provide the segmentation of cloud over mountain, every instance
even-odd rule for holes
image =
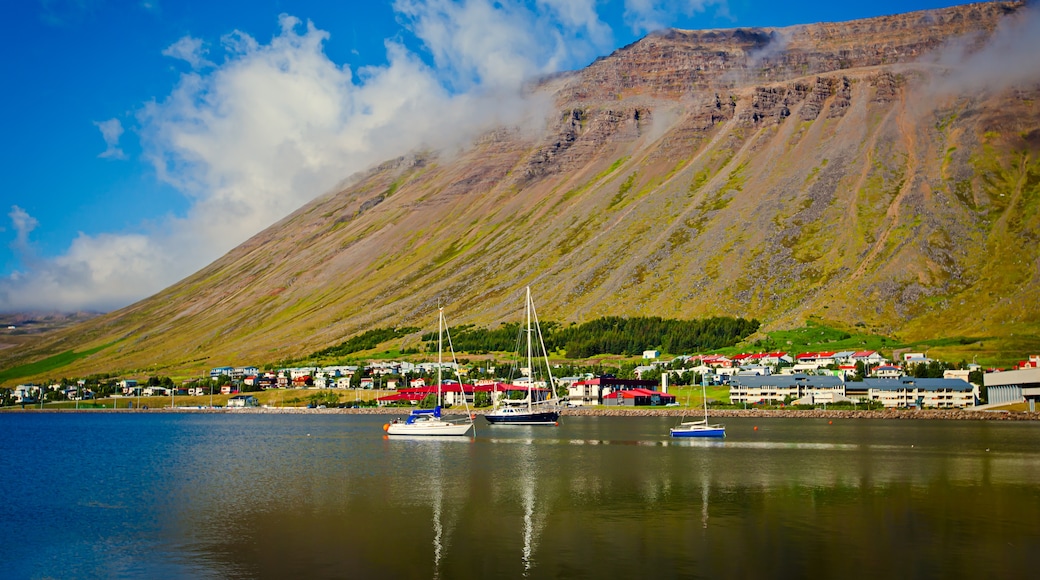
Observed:
[[[63,256],[23,263],[23,270],[0,282],[0,310],[111,310],[145,297],[194,272],[353,173],[416,148],[453,148],[463,146],[492,125],[543,124],[545,101],[522,97],[521,85],[532,76],[554,72],[609,48],[611,30],[597,18],[592,0],[517,2],[421,0],[399,0],[394,6],[403,25],[409,28],[432,57],[432,67],[398,40],[385,41],[387,64],[353,69],[331,60],[324,50],[330,33],[285,13],[279,17],[280,31],[267,43],[237,29],[220,38],[223,60],[207,51],[208,42],[188,35],[162,50],[163,55],[186,62],[190,68],[166,97],[144,104],[135,115],[143,154],[161,180],[172,185],[191,202],[187,213],[144,222],[133,232],[78,236]],[[104,158],[125,158],[119,143],[124,128],[118,118],[96,123],[106,143]]]

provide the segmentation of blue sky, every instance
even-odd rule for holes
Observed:
[[[918,1],[856,3],[675,0],[402,0],[392,1],[162,0],[17,0],[4,10],[1,105],[6,115],[2,151],[4,182],[0,191],[0,311],[55,310],[111,310],[137,301],[196,271],[357,170],[421,145],[458,146],[491,122],[531,123],[538,108],[518,97],[517,86],[532,75],[578,68],[661,27],[714,28],[787,25],[850,19],[946,6],[954,2]]]

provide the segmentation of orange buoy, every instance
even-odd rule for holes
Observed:
[[[383,427],[384,431],[388,431],[390,424],[388,423],[386,424],[384,424]]]
[[[833,424],[833,422],[834,421],[830,420],[828,422],[829,426],[831,424]]]
[[[758,426],[754,426],[753,430],[756,431],[758,431]]]

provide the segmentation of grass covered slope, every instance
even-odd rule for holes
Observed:
[[[344,189],[320,197],[199,272],[151,298],[14,351],[0,351],[0,369],[67,352],[109,347],[68,362],[67,374],[145,369],[162,374],[191,374],[221,364],[258,364],[302,357],[376,328],[435,328],[437,306],[444,306],[450,324],[488,326],[522,319],[522,286],[531,285],[541,318],[570,324],[612,315],[692,319],[723,316],[760,320],[765,332],[801,327],[810,319],[907,343],[957,337],[999,356],[1037,343],[1040,263],[1040,91],[1035,85],[1002,90],[950,85],[945,71],[918,57],[965,32],[988,33],[1019,4],[989,3],[879,19],[785,29],[788,45],[772,59],[754,60],[746,56],[768,46],[778,31],[684,32],[653,35],[578,72],[548,80],[540,89],[557,103],[542,132],[499,127],[456,155],[422,152],[390,161],[352,179]]]

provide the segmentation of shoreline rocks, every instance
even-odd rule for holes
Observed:
[[[892,419],[907,420],[985,420],[1008,421],[1040,421],[1040,412],[979,411],[952,409],[928,409],[924,410],[892,409],[867,411],[839,410],[747,409],[724,409],[710,411],[709,419],[742,418]],[[407,407],[342,408],[270,407],[246,408],[233,408],[182,407],[173,409],[167,408],[149,409],[6,409],[0,412],[89,413],[218,413],[245,414],[341,414],[364,415],[389,415],[406,416],[412,409]],[[679,408],[639,408],[594,407],[590,408],[566,408],[561,417],[576,416],[629,417],[676,417],[684,415],[684,410]],[[465,415],[465,409],[447,409],[445,415]],[[470,414],[484,415],[489,409],[470,409]],[[689,416],[696,419],[696,409]]]

